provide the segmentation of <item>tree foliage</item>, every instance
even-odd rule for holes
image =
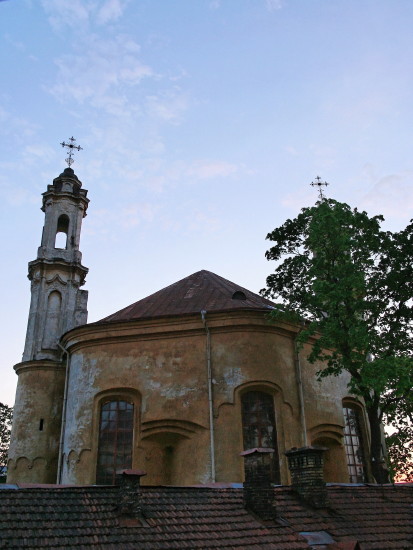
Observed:
[[[0,468],[2,471],[7,464],[8,451],[10,442],[10,437],[12,417],[12,408],[0,402]]]
[[[377,482],[387,481],[387,476],[383,464],[381,437],[381,422],[390,423],[395,429],[395,435],[390,438],[390,457],[400,470],[402,460],[408,460],[413,446],[410,427],[413,420],[413,400],[411,392],[413,377],[412,298],[413,292],[413,224],[398,232],[382,231],[383,216],[372,217],[335,200],[322,200],[312,207],[304,208],[294,220],[288,220],[266,237],[275,243],[266,253],[267,259],[280,262],[267,280],[267,288],[262,291],[266,296],[280,300],[282,306],[272,314],[277,318],[286,318],[304,324],[299,339],[301,343],[312,341],[309,362],[324,361],[325,367],[318,373],[320,378],[347,371],[350,375],[350,392],[364,400],[369,421],[371,436],[371,469]]]

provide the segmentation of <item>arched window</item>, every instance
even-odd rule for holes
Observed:
[[[271,481],[280,485],[280,476],[276,429],[273,397],[269,394],[259,391],[250,391],[241,396],[242,413],[243,439],[244,450],[257,447],[274,449],[273,462],[271,466]]]
[[[96,484],[114,484],[117,470],[132,468],[133,431],[134,419],[134,407],[133,403],[126,400],[113,400],[102,401],[100,413],[99,432]]]
[[[63,249],[67,249],[67,241],[69,226],[69,219],[67,215],[62,214],[58,219],[55,242],[55,248]]]
[[[344,431],[344,440],[350,483],[362,483],[366,481],[366,466],[364,450],[363,425],[363,420],[360,408],[353,404],[344,402],[343,407],[344,420],[345,424]]]

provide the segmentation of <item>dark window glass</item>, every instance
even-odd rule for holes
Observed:
[[[133,421],[134,409],[133,404],[126,401],[110,401],[105,403],[101,406],[98,453],[96,484],[115,484],[116,470],[132,468]]]
[[[280,477],[276,430],[274,409],[274,405],[272,396],[266,393],[257,391],[252,391],[242,395],[242,412],[243,438],[244,450],[251,449],[257,447],[274,449],[273,460],[270,473],[272,482],[280,484]]]
[[[363,441],[361,425],[362,420],[360,411],[359,410],[348,405],[343,408],[345,424],[344,433],[344,443],[346,452],[350,483],[364,483],[366,480],[366,476],[365,461],[363,447]]]

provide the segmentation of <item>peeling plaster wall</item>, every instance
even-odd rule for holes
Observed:
[[[94,483],[97,454],[100,399],[111,395],[130,395],[137,409],[134,440],[133,467],[144,469],[149,474],[143,479],[146,484],[172,484],[183,485],[209,482],[211,478],[211,460],[206,355],[206,333],[199,317],[188,317],[85,326],[70,332],[63,340],[71,354],[66,421],[65,427],[62,483]],[[302,444],[299,399],[293,342],[295,331],[269,325],[264,313],[254,311],[223,314],[207,314],[211,339],[211,351],[216,481],[238,482],[243,480],[243,465],[239,454],[243,449],[240,400],[243,392],[255,389],[271,393],[274,398],[282,483],[289,483],[289,475],[283,451]],[[332,377],[320,383],[314,379],[317,368],[303,360],[303,386],[308,432],[316,433],[319,426],[333,425],[337,435],[335,460],[339,462],[332,473],[336,481],[347,481],[345,458],[340,438],[342,422],[341,402],[347,394],[347,380],[343,377]]]
[[[348,388],[350,377],[349,373],[342,373],[339,377],[331,376],[318,380],[317,374],[323,367],[322,363],[310,364],[306,359],[310,351],[309,346],[305,346],[301,353],[302,359],[303,381],[303,390],[305,403],[308,444],[320,445],[330,449],[325,455],[325,477],[327,482],[348,482],[348,470],[342,434],[342,430],[344,426],[343,407],[343,399],[350,396]],[[369,428],[365,422],[365,429]]]
[[[94,382],[99,372],[95,361],[76,354],[70,360],[70,365],[67,396],[66,426],[63,450],[66,454],[72,450],[80,452],[84,446],[90,446],[90,427],[92,419],[91,410],[89,404],[93,399],[94,395],[93,388]]]
[[[162,470],[162,457],[153,458],[161,453],[162,435],[172,428],[162,428],[163,421],[177,420],[197,425],[197,431],[207,433],[208,426],[205,365],[204,336],[200,335],[161,339],[135,339],[131,341],[102,342],[97,347],[88,347],[72,354],[68,387],[64,448],[63,483],[79,483],[79,475],[83,482],[94,483],[99,414],[98,399],[100,394],[112,390],[115,396],[119,390],[138,393],[142,396],[139,414],[143,428],[147,422],[158,422],[158,433],[142,439],[137,428],[135,436],[134,466],[152,470],[144,481],[148,482],[159,478],[156,465]],[[178,433],[179,437],[174,443],[177,452],[190,455],[200,455],[202,459],[194,470],[193,483],[197,482],[199,473],[204,478],[208,475],[204,468],[208,456],[197,451],[195,440]],[[190,475],[186,468],[179,467],[180,460],[179,456],[175,459],[174,478],[184,480]],[[86,452],[83,465],[78,467],[68,457],[79,457]],[[178,426],[178,431],[187,429]],[[207,438],[203,444],[205,450]]]
[[[17,365],[19,380],[17,389],[8,466],[8,483],[23,482],[56,483],[58,457],[65,375],[65,367],[56,363],[35,361]]]

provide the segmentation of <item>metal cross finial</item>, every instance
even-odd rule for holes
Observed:
[[[69,139],[69,143],[64,142],[64,141],[60,143],[62,147],[63,147],[67,148],[69,152],[68,156],[65,160],[69,167],[69,169],[74,162],[74,160],[72,157],[74,153],[74,149],[75,150],[79,151],[84,149],[78,145],[76,145],[76,140],[73,136]]]
[[[316,180],[310,184],[310,185],[314,187],[318,187],[319,191],[319,199],[324,201],[325,197],[323,193],[322,188],[324,185],[325,187],[329,185],[329,183],[325,181],[323,183],[320,176],[318,176],[314,179]]]

